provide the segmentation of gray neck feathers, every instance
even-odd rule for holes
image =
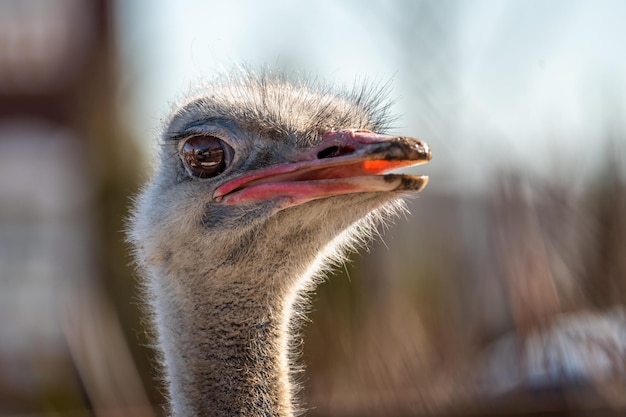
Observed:
[[[275,297],[261,287],[249,286],[247,282],[234,281],[214,287],[209,285],[203,288],[168,288],[155,295],[161,345],[164,354],[167,377],[170,387],[173,415],[178,416],[291,416],[291,395],[289,389],[286,341],[287,312],[291,301],[284,296]],[[163,285],[171,279],[180,279],[166,276],[162,281],[156,281],[155,286]],[[191,279],[201,282],[204,277],[198,276]]]
[[[336,253],[335,249],[342,239],[335,239],[336,230],[321,231],[317,225],[279,228],[269,226],[228,241],[213,242],[220,250],[211,250],[211,245],[198,249],[196,254],[180,251],[152,257],[146,272],[148,276],[147,287],[154,314],[165,366],[165,377],[169,387],[173,415],[177,417],[196,416],[290,416],[295,413],[289,370],[289,341],[292,318],[298,315],[300,298],[314,282],[314,276],[322,266],[324,259]],[[219,252],[214,258],[210,255]]]

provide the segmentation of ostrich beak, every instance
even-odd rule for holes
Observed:
[[[279,199],[281,209],[301,204],[310,201],[345,194],[369,192],[420,192],[426,185],[429,177],[404,174],[386,174],[392,170],[426,163],[432,158],[429,146],[421,140],[413,138],[377,134],[366,130],[351,130],[330,131],[323,136],[321,144],[309,150],[294,155],[292,163],[274,165],[239,177],[227,182],[216,189],[213,199],[228,205],[237,205],[265,201],[269,199]]]

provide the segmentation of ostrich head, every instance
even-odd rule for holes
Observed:
[[[290,415],[293,411],[288,373],[289,325],[299,293],[313,282],[312,278],[329,258],[354,238],[360,239],[374,219],[399,207],[399,197],[424,188],[427,177],[386,173],[393,169],[424,163],[431,159],[428,145],[416,139],[382,135],[388,124],[387,109],[377,92],[363,89],[346,94],[306,83],[290,82],[273,75],[248,75],[224,79],[205,86],[175,109],[162,133],[160,157],[156,173],[139,198],[130,231],[139,265],[143,270],[165,364],[165,375],[176,415],[229,415]]]

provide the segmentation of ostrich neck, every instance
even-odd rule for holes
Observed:
[[[290,310],[293,304],[295,283],[289,288],[270,284],[293,278],[297,271],[272,268],[254,270],[247,265],[234,264],[226,272],[218,270],[182,276],[166,276],[154,281],[157,307],[156,312],[160,340],[163,351],[174,417],[201,416],[291,416],[293,412],[289,380],[288,351],[287,347]],[[254,280],[245,279],[254,275]]]

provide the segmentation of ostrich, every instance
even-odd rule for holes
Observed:
[[[155,325],[172,416],[291,416],[301,412],[295,400],[291,346],[295,340],[294,322],[302,315],[302,298],[318,281],[327,264],[341,260],[341,254],[369,237],[377,223],[402,208],[401,197],[424,189],[428,177],[385,173],[391,170],[427,162],[431,157],[428,145],[418,139],[384,135],[390,120],[383,94],[369,87],[342,93],[318,84],[289,80],[277,75],[248,73],[221,78],[199,89],[177,106],[166,123],[160,142],[160,159],[154,176],[137,198],[129,233]]]

